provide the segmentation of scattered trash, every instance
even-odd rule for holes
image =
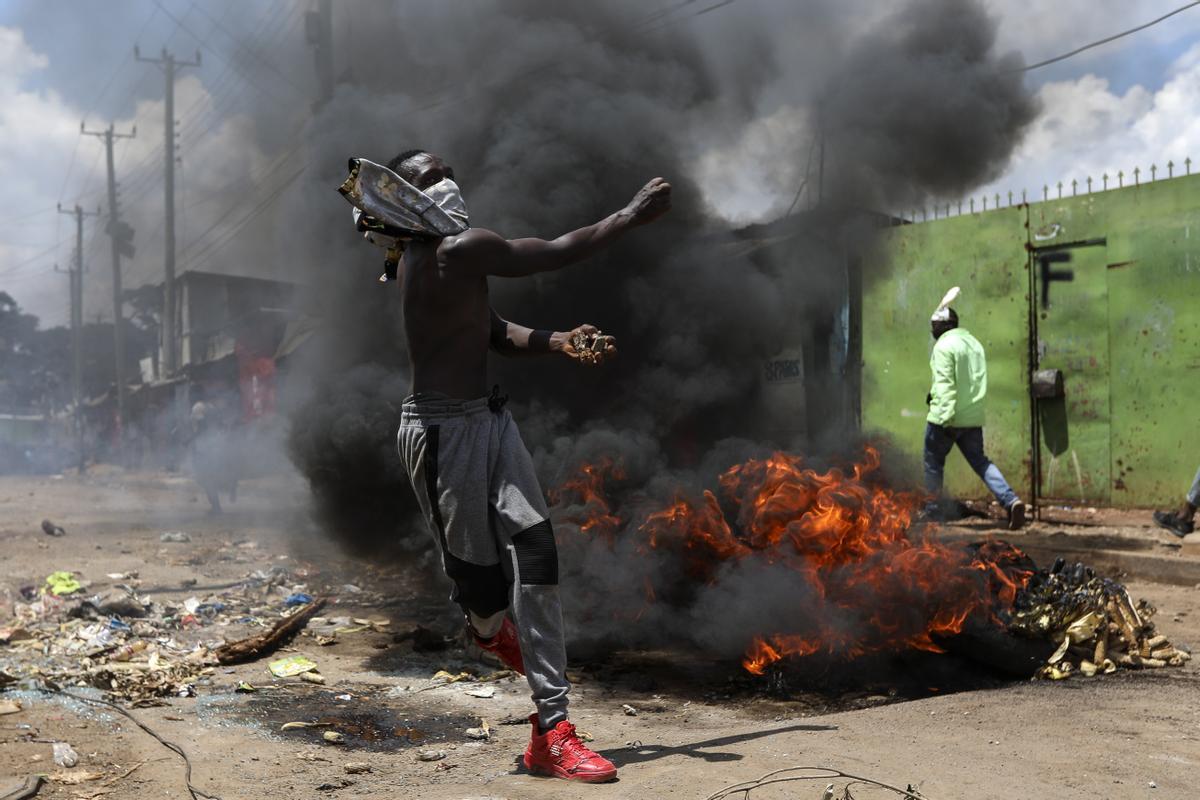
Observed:
[[[68,595],[82,590],[83,586],[75,577],[73,573],[65,571],[56,571],[47,576],[45,583],[44,591],[56,596]]]
[[[417,760],[424,762],[438,761],[445,758],[447,754],[446,751],[440,750],[419,750],[416,755]]]
[[[268,666],[271,673],[277,677],[293,677],[317,669],[317,664],[303,655],[297,654],[270,662]]]
[[[235,693],[253,693],[258,691],[258,689],[252,685],[244,681],[239,681],[236,686]]]
[[[466,671],[453,674],[445,670],[439,670],[432,676],[431,680],[435,682],[435,685],[441,685],[454,683],[467,680],[471,680],[475,677]]]
[[[637,717],[638,713],[637,709],[632,706],[628,704],[622,704],[622,712],[627,716]]]
[[[484,699],[489,699],[495,697],[495,687],[491,686],[482,687],[473,689],[469,689],[464,692],[467,696]]]
[[[343,765],[345,772],[349,774],[362,774],[372,772],[372,768],[370,764],[366,762],[349,762]]]
[[[181,531],[168,531],[160,534],[160,542],[167,543],[187,543],[191,541],[191,537],[188,533]]]
[[[309,671],[305,672],[299,673],[299,678],[303,681],[314,684],[323,685],[326,683],[325,677],[319,673],[314,671]]]
[[[1115,672],[1120,666],[1130,668],[1181,666],[1192,658],[1184,648],[1173,646],[1167,637],[1156,633],[1152,617],[1157,610],[1144,601],[1135,604],[1124,586],[1095,572],[1081,563],[1068,564],[1060,557],[1049,570],[1038,571],[1018,594],[1009,630],[1022,636],[1059,641],[1059,646],[1034,676],[1058,681],[1079,673],[1086,677]]]
[[[6,645],[12,643],[32,639],[32,635],[26,628],[18,626],[12,626],[10,627],[0,628],[0,644]]]
[[[362,592],[363,590],[359,587],[353,584],[346,583],[341,587],[341,591],[350,594],[357,594]]]
[[[76,771],[66,771],[53,774],[47,776],[49,781],[65,785],[78,785],[88,781],[93,781],[98,780],[104,777],[103,773],[84,770],[78,770]]]
[[[487,721],[481,718],[479,727],[475,727],[469,728],[465,731],[465,735],[469,738],[475,740],[481,740],[485,741],[490,740],[492,730]]]
[[[306,604],[312,602],[313,598],[311,595],[301,592],[300,592],[289,595],[284,601],[285,607],[292,607]]]
[[[285,723],[279,728],[281,732],[285,731],[318,727],[328,727],[331,723],[306,722],[298,721],[291,722]]]
[[[0,700],[0,715],[7,715],[17,713],[22,711],[22,707],[18,702],[6,699],[4,700]]]
[[[41,528],[43,532],[50,536],[59,537],[63,536],[67,533],[64,528],[54,523],[48,519],[44,519],[41,523]]]
[[[53,751],[53,760],[59,767],[70,768],[76,766],[79,761],[79,756],[69,743],[63,742],[56,742],[52,745]]]
[[[345,743],[346,739],[345,735],[336,731],[325,731],[322,736],[323,740],[328,743],[335,744],[341,744]]]

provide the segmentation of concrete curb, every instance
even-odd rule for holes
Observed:
[[[1180,548],[1141,536],[1114,536],[1113,530],[1077,529],[1048,532],[1037,530],[1014,532],[993,528],[944,526],[936,535],[940,540],[970,542],[991,536],[1006,540],[1023,550],[1041,566],[1049,566],[1059,556],[1072,563],[1081,562],[1105,574],[1118,574],[1141,580],[1184,586],[1200,586],[1200,557],[1181,555]]]

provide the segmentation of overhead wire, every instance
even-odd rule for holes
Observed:
[[[1088,50],[1095,48],[1149,28],[1185,11],[1200,5],[1200,0],[1188,3],[1144,24],[1135,27],[1090,43],[1071,51],[1012,71],[1026,72],[1065,60]]]

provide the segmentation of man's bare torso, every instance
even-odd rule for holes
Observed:
[[[489,308],[487,279],[483,276],[456,274],[439,266],[438,251],[444,240],[411,242],[403,257],[401,285],[405,332],[412,371],[412,389],[414,393],[440,393],[456,399],[473,399],[486,395],[486,370],[489,345]]]

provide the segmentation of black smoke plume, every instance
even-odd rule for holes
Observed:
[[[809,448],[817,438],[850,444],[853,413],[796,423],[805,403],[782,409],[763,393],[762,365],[782,352],[803,350],[805,394],[843,407],[854,368],[843,345],[842,310],[849,298],[847,266],[893,210],[917,201],[956,196],[1000,171],[1037,110],[1012,57],[994,53],[995,25],[977,0],[913,0],[872,30],[855,37],[833,22],[835,3],[817,4],[795,41],[757,21],[750,0],[725,10],[724,35],[694,34],[687,16],[648,18],[644,3],[516,1],[463,4],[349,5],[338,52],[349,53],[343,81],[310,125],[305,157],[312,166],[285,202],[294,235],[280,238],[285,256],[312,267],[322,331],[296,361],[312,390],[292,415],[291,456],[312,487],[316,513],[330,531],[362,553],[427,547],[430,539],[414,516],[415,502],[392,445],[408,378],[396,285],[379,285],[380,254],[353,234],[348,207],[335,193],[349,155],[384,161],[407,147],[428,148],[453,164],[475,224],[511,236],[554,236],[616,211],[647,179],[662,175],[674,184],[674,212],[583,265],[532,279],[492,282],[493,304],[505,316],[533,327],[563,329],[588,321],[619,337],[622,358],[596,371],[553,360],[493,361],[493,376],[513,397],[513,410],[548,488],[602,456],[620,462],[641,501],[697,491],[733,462],[778,447]],[[589,637],[610,635],[626,642],[656,630],[688,630],[696,640],[735,650],[751,601],[782,610],[804,604],[793,588],[763,599],[790,581],[770,565],[724,570],[712,587],[667,592],[641,627],[600,621],[627,620],[622,604],[644,592],[620,565],[635,552],[573,542],[562,548],[566,575],[606,590],[587,592],[612,604],[589,610]],[[803,110],[792,151],[778,155],[772,186],[809,184],[801,212],[770,226],[734,231],[707,206],[694,175],[698,157],[731,148],[733,132],[782,101]],[[792,41],[813,49],[803,80],[780,70]],[[691,579],[678,563],[662,558],[654,567],[682,584]],[[731,156],[723,168],[743,169]]]

